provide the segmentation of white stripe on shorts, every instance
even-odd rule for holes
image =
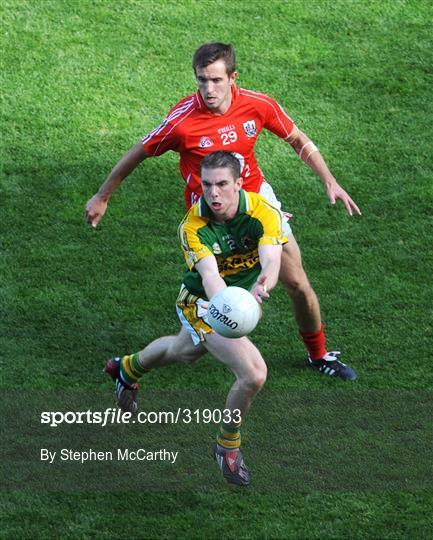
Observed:
[[[272,187],[268,182],[264,181],[260,188],[259,194],[263,196],[270,203],[280,211],[282,219],[282,224],[283,234],[287,237],[293,234],[290,226],[288,222],[288,218],[284,214],[281,209],[281,203],[277,199]]]

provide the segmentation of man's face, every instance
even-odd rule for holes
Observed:
[[[206,202],[214,215],[216,221],[225,221],[233,218],[236,214],[239,203],[239,194],[242,184],[242,177],[234,179],[232,169],[224,167],[222,168],[209,169],[203,168],[201,172],[201,179],[204,197]]]
[[[196,69],[196,77],[199,91],[207,107],[213,112],[217,114],[223,114],[229,109],[231,102],[231,89],[236,80],[237,72],[233,72],[229,77],[224,60],[220,59],[206,67]]]

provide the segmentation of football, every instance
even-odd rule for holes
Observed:
[[[217,293],[210,299],[208,307],[207,318],[210,325],[216,332],[225,337],[230,338],[238,338],[250,334],[256,327],[261,315],[261,309],[258,303],[252,295],[246,290],[240,287],[233,286],[229,286]]]

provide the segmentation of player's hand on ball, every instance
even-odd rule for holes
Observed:
[[[266,279],[264,276],[260,278],[259,279],[256,284],[251,291],[251,293],[259,304],[262,304],[263,299],[268,299],[270,296],[268,292],[267,291]]]
[[[238,338],[250,334],[255,328],[261,316],[261,307],[251,293],[241,287],[233,286],[229,286],[221,290],[210,299],[208,304],[207,321],[214,330],[221,335],[228,338]]]

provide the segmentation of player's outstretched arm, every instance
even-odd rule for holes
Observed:
[[[356,214],[361,215],[361,211],[345,190],[340,186],[330,171],[319,150],[309,138],[300,130],[295,125],[290,137],[287,140],[300,157],[321,179],[324,185],[331,204],[335,204],[337,200],[341,200],[350,216],[353,216],[353,210]]]
[[[96,194],[87,202],[85,210],[85,216],[88,223],[96,227],[106,211],[110,197],[119,186],[124,179],[148,156],[145,152],[141,141],[140,141],[130,149],[120,160],[111,171],[106,180],[101,186]]]
[[[226,287],[226,285],[224,281],[221,277],[218,271],[218,267],[216,259],[212,254],[212,256],[208,256],[201,259],[194,265],[202,278],[202,282],[205,292],[209,300],[215,294]]]
[[[266,245],[259,246],[258,250],[260,262],[262,269],[255,284],[252,289],[251,293],[261,305],[263,299],[269,298],[269,292],[274,288],[278,281],[279,273],[281,264],[282,246],[280,245]]]

